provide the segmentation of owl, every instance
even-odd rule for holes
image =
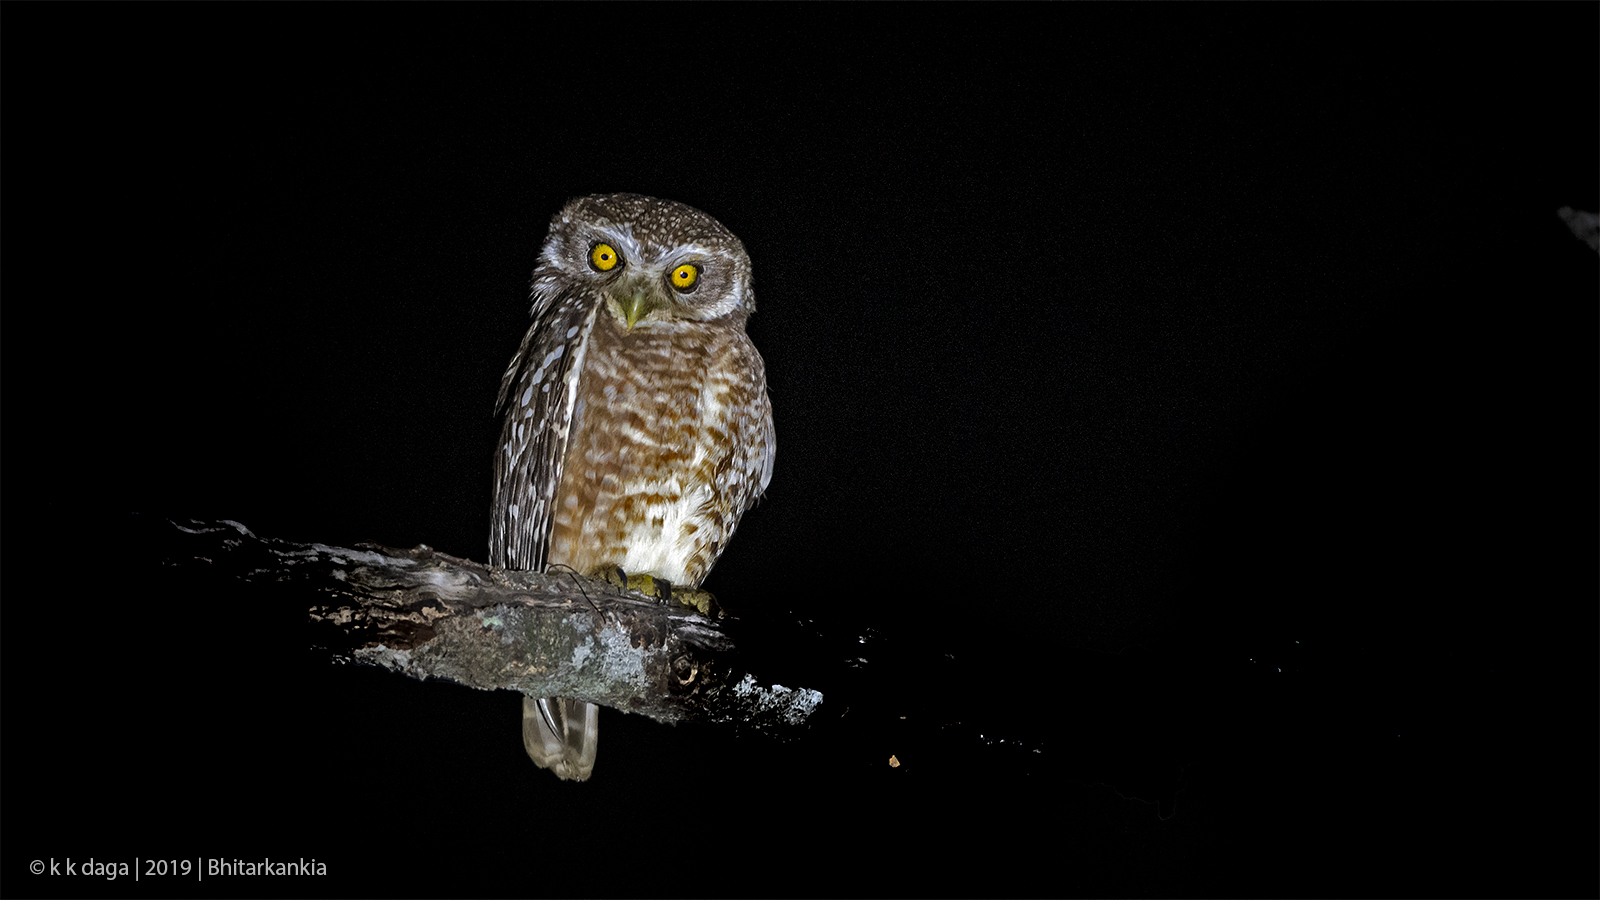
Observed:
[[[557,566],[586,575],[625,572],[697,589],[740,522],[769,484],[775,452],[775,434],[763,363],[744,328],[754,308],[750,262],[741,242],[712,217],[683,204],[632,194],[608,194],[573,199],[554,217],[532,275],[532,325],[504,374],[496,407],[504,416],[495,466],[490,547],[491,565],[540,572]],[[585,780],[593,770],[597,742],[598,708],[586,702],[562,698],[524,699],[523,739],[531,759],[564,779]]]

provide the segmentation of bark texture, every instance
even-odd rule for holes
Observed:
[[[417,679],[440,678],[483,690],[512,689],[533,697],[566,696],[672,723],[687,720],[738,722],[777,732],[803,724],[823,700],[817,691],[763,683],[747,669],[719,622],[690,609],[571,574],[503,570],[438,552],[424,545],[407,550],[367,544],[346,548],[259,538],[238,522],[172,523],[178,538],[167,555],[169,564],[204,563],[228,570],[247,582],[305,582],[313,646],[339,661],[378,665]]]

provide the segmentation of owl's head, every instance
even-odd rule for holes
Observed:
[[[715,219],[685,204],[624,193],[582,197],[569,202],[554,218],[533,276],[534,293],[552,296],[577,292],[597,299],[628,328],[670,326],[674,322],[719,320],[727,317],[739,324],[754,310],[750,262],[741,242]]]

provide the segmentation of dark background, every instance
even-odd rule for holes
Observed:
[[[1600,209],[1595,4],[1403,6],[4,6],[4,220],[8,427],[3,889],[10,895],[1594,895],[1596,891],[1596,254],[1567,233],[1556,208]],[[772,484],[705,585],[737,611],[774,676],[825,692],[813,729],[788,742],[607,712],[594,781],[567,785],[532,767],[519,745],[519,698],[326,664],[303,653],[300,609],[271,605],[258,588],[152,563],[139,536],[159,517],[237,520],[264,536],[344,546],[364,540],[486,558],[496,386],[527,325],[527,281],[550,216],[571,196],[616,190],[668,197],[707,210],[743,239],[754,262],[759,309],[748,329],[766,361],[780,444]],[[328,864],[327,879],[140,880],[31,876],[29,860],[312,859]]]

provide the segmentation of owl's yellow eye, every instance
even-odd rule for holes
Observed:
[[[688,291],[692,289],[697,281],[699,272],[698,267],[692,264],[682,264],[672,270],[669,279],[675,289],[682,291]]]
[[[619,262],[619,256],[613,247],[605,243],[597,243],[590,251],[590,265],[597,271],[608,271],[614,268]]]

